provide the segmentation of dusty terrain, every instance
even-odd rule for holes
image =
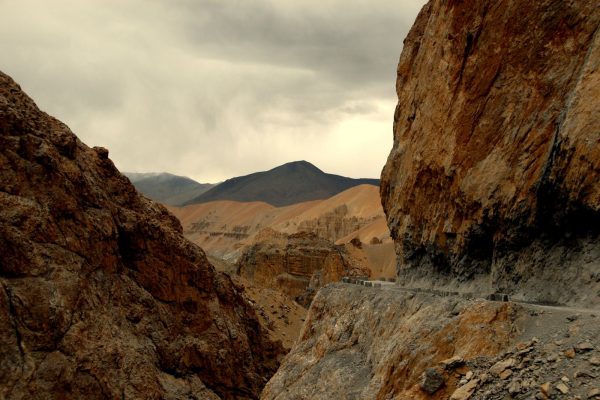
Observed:
[[[361,185],[345,191],[329,199],[298,204],[287,207],[277,208],[264,203],[243,203],[228,201],[206,203],[179,208],[168,207],[182,221],[185,236],[200,245],[208,252],[211,263],[221,270],[243,283],[254,302],[261,321],[273,338],[280,339],[288,349],[298,335],[306,311],[289,313],[284,324],[280,316],[274,319],[264,319],[271,309],[283,309],[296,310],[300,304],[307,308],[318,288],[327,283],[340,280],[342,276],[355,275],[377,278],[394,276],[396,265],[394,246],[389,235],[380,201],[377,187],[370,185]],[[310,238],[301,232],[311,232],[319,236]],[[279,292],[276,296],[273,288]]]
[[[243,294],[248,299],[255,309],[261,324],[266,330],[272,341],[280,341],[286,350],[289,351],[295,343],[303,326],[308,310],[280,291],[274,289],[258,286],[239,276],[234,276],[233,280],[242,287],[244,288]]]
[[[214,265],[216,270],[224,272],[229,275],[240,290],[242,295],[247,298],[256,311],[259,321],[269,336],[274,341],[280,341],[287,352],[291,349],[301,330],[308,310],[304,307],[296,302],[293,298],[285,294],[280,290],[267,287],[260,285],[237,274],[238,266],[209,256],[208,259]]]

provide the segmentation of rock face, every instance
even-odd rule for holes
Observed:
[[[391,232],[397,246],[399,278],[404,285],[426,286],[472,285],[471,290],[508,292],[520,298],[592,305],[600,304],[600,78],[600,9],[596,1],[558,2],[549,0],[500,2],[432,0],[423,8],[406,40],[398,68],[397,84],[398,102],[394,118],[394,145],[382,174],[381,195]]]
[[[460,382],[455,375],[443,371],[442,362],[455,356],[465,359],[495,355],[507,346],[519,328],[523,310],[519,305],[478,300],[470,301],[457,298],[440,298],[425,294],[414,294],[401,291],[366,288],[357,285],[331,284],[321,289],[313,301],[300,337],[276,374],[266,386],[261,396],[263,400],[306,399],[448,399]],[[422,376],[433,367],[440,368],[434,374],[436,379],[428,379],[424,390]],[[428,393],[436,393],[434,398]]]
[[[298,225],[298,231],[313,232],[319,236],[335,242],[347,236],[354,234],[375,221],[378,217],[364,218],[358,217],[350,214],[346,204],[337,207],[333,210],[313,219],[301,221]]]
[[[318,289],[328,283],[339,281],[345,276],[369,276],[369,270],[356,262],[346,251],[343,246],[337,246],[313,233],[300,232],[292,235],[288,235],[271,230],[265,230],[259,236],[257,242],[244,253],[238,263],[238,274],[259,286],[277,289],[293,298],[299,303],[308,307]]]
[[[255,314],[226,275],[215,272],[201,249],[183,238],[181,225],[165,208],[139,195],[127,179],[117,171],[104,148],[89,149],[62,123],[37,109],[33,101],[7,76],[0,74],[0,398],[63,398],[234,399],[257,398],[263,385],[277,367],[280,347],[267,340],[257,321]]]

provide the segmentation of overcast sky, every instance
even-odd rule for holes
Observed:
[[[12,76],[43,110],[64,121],[87,145],[107,147],[115,164],[121,171],[142,172],[166,171],[209,183],[270,168],[286,162],[305,159],[328,172],[354,177],[378,177],[392,145],[392,123],[395,104],[395,71],[404,38],[425,0],[37,0],[0,0],[0,70]]]

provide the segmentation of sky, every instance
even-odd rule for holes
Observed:
[[[0,69],[15,79],[43,110],[63,121],[86,145],[108,147],[111,159],[122,172],[169,172],[209,183],[268,169],[290,161],[307,160],[327,172],[353,177],[378,177],[392,147],[392,121],[396,103],[395,76],[403,41],[425,0],[12,0],[0,0]]]

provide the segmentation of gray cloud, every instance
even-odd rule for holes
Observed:
[[[320,0],[286,1],[264,0],[193,0],[66,1],[0,1],[0,69],[14,77],[42,108],[67,123],[88,145],[106,145],[119,169],[133,171],[167,171],[193,177],[201,181],[213,181],[268,168],[290,160],[307,159],[327,171],[352,176],[377,176],[392,145],[391,123],[395,98],[395,69],[403,40],[424,0]]]

